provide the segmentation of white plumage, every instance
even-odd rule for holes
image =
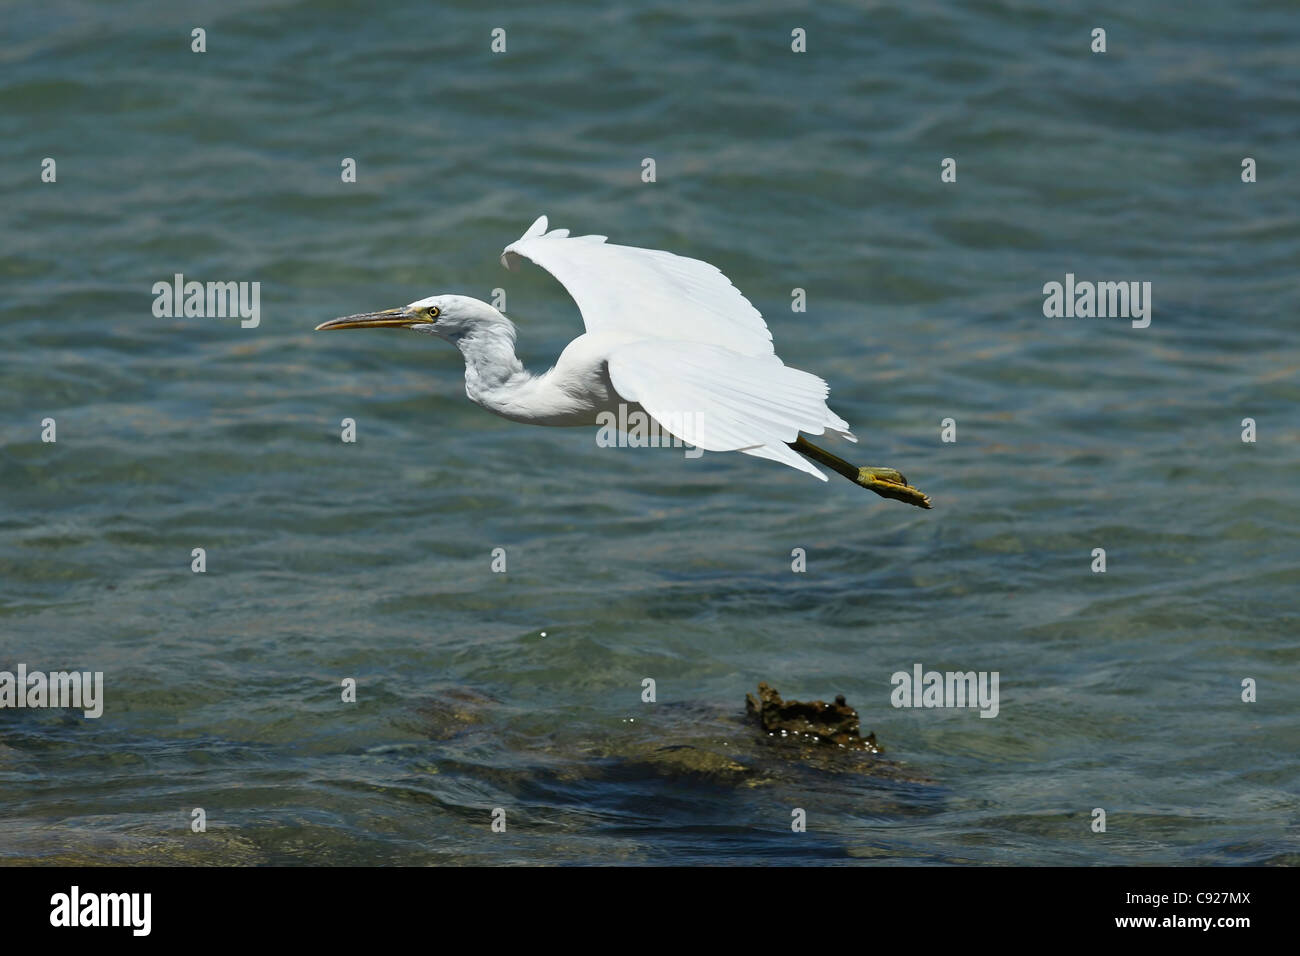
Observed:
[[[633,411],[645,411],[664,430],[691,445],[713,452],[735,451],[774,460],[825,480],[825,475],[803,456],[810,457],[879,494],[929,508],[929,500],[892,469],[860,469],[800,438],[830,431],[855,442],[847,423],[827,407],[828,385],[816,375],[786,366],[775,353],[770,332],[761,315],[720,270],[708,263],[663,251],[617,245],[598,235],[570,236],[567,229],[549,230],[543,215],[501,253],[502,264],[514,269],[524,257],[554,275],[577,303],[587,330],[565,348],[551,369],[539,375],[530,374],[515,355],[515,326],[492,305],[466,296],[438,294],[398,309],[348,316],[320,324],[317,329],[399,327],[436,335],[458,346],[465,360],[467,397],[488,410],[514,421],[551,426],[596,425],[601,412],[610,412],[625,422]]]
[[[819,470],[787,446],[801,433],[820,434],[829,429],[853,441],[848,424],[825,405],[829,386],[817,376],[785,366],[775,354],[771,333],[759,312],[716,266],[663,251],[611,244],[604,236],[571,237],[566,229],[548,231],[544,215],[502,253],[502,264],[517,269],[518,257],[527,258],[555,276],[578,304],[588,335],[607,345],[602,351],[610,382],[621,401],[638,404],[673,435],[708,451],[739,451],[778,461],[826,480]]]

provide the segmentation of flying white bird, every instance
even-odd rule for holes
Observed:
[[[465,359],[466,396],[489,411],[515,422],[556,426],[596,425],[602,411],[625,423],[642,411],[665,432],[708,452],[736,451],[773,460],[827,480],[803,455],[882,496],[929,508],[929,497],[909,485],[897,470],[880,467],[857,467],[807,441],[800,432],[816,435],[829,431],[856,442],[847,423],[827,407],[828,386],[820,377],[787,366],[775,355],[771,334],[759,312],[714,265],[662,251],[616,245],[597,235],[571,237],[566,229],[547,230],[547,217],[540,216],[522,237],[502,250],[502,265],[516,270],[520,256],[529,259],[556,277],[577,303],[587,330],[564,349],[552,369],[538,376],[527,371],[515,354],[516,330],[512,322],[490,304],[462,295],[436,295],[396,309],[347,316],[322,323],[316,329],[403,328],[438,336],[457,346]]]

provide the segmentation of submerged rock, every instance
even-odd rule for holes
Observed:
[[[881,752],[873,732],[862,738],[858,713],[847,705],[844,695],[837,696],[833,705],[820,701],[804,702],[783,700],[777,691],[764,682],[758,684],[759,698],[746,694],[747,712],[758,720],[763,730],[770,735],[780,734],[813,743],[833,745],[848,749],[877,753]]]
[[[470,688],[451,686],[441,689],[438,695],[424,700],[416,709],[422,732],[432,739],[439,740],[451,739],[471,728],[484,723],[498,702],[489,696]]]
[[[710,701],[663,702],[638,708],[622,717],[595,711],[542,727],[537,715],[467,687],[443,686],[419,705],[411,728],[444,745],[440,753],[440,773],[460,773],[513,790],[602,779],[623,782],[662,779],[733,789],[805,787],[817,776],[873,778],[885,787],[930,783],[913,769],[887,760],[873,733],[862,737],[858,713],[839,696],[834,703],[785,701],[767,683],[759,683],[758,698],[747,694],[749,717],[736,707]],[[873,797],[881,808],[893,806],[892,799],[882,788]]]

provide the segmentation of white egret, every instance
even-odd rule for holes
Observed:
[[[466,396],[489,411],[515,422],[556,426],[597,425],[600,413],[643,412],[665,432],[706,451],[736,451],[773,460],[827,480],[803,455],[882,496],[929,508],[929,499],[892,468],[854,466],[802,437],[830,432],[855,442],[847,423],[827,407],[828,386],[820,377],[786,366],[774,353],[771,334],[761,315],[715,266],[663,251],[616,245],[597,235],[571,237],[566,229],[547,230],[547,218],[541,215],[520,238],[503,249],[502,264],[514,270],[523,256],[556,277],[576,302],[587,330],[565,348],[552,368],[539,376],[526,371],[515,352],[516,330],[512,322],[490,304],[463,295],[435,295],[396,309],[346,316],[319,324],[316,329],[403,328],[438,336],[457,346],[465,359]]]

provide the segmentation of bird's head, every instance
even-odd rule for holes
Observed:
[[[472,297],[451,294],[428,297],[411,303],[403,307],[376,312],[351,315],[324,322],[316,327],[316,331],[361,328],[404,328],[419,332],[436,335],[454,343],[480,329],[504,325],[509,326],[508,320],[493,306]]]

